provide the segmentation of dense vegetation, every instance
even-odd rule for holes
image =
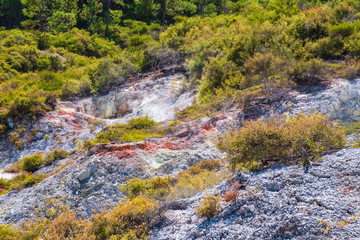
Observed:
[[[25,114],[37,116],[54,108],[57,96],[64,99],[109,91],[111,87],[140,72],[158,69],[172,64],[183,63],[190,77],[189,82],[195,87],[199,88],[200,97],[197,109],[216,109],[225,104],[241,101],[248,95],[259,95],[275,98],[280,96],[286,88],[299,84],[304,85],[318,84],[331,76],[353,78],[358,74],[360,65],[357,61],[360,51],[358,46],[360,22],[358,13],[360,4],[354,0],[321,1],[301,0],[266,0],[262,1],[244,0],[235,2],[223,0],[207,1],[160,0],[144,1],[93,1],[1,0],[0,23],[4,27],[0,32],[0,76],[1,84],[0,103],[2,124],[0,130],[6,132],[9,117],[19,122]],[[345,58],[344,62],[328,61]]]

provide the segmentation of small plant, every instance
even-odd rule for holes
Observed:
[[[196,213],[201,217],[203,217],[207,219],[208,220],[220,213],[220,201],[219,197],[212,195],[205,195],[207,196],[203,197],[199,207],[196,208]]]
[[[10,190],[20,190],[26,188],[31,187],[42,181],[46,178],[49,177],[45,174],[38,174],[40,175],[35,174],[23,173],[18,175],[12,180],[11,181]]]
[[[98,119],[90,119],[89,121],[88,119],[89,128],[90,126],[90,131],[93,133],[95,131],[96,127],[102,126],[106,123],[102,120]]]
[[[127,126],[124,128],[129,129],[138,129],[136,130],[144,129],[148,129],[152,127],[156,124],[156,122],[152,120],[147,116],[143,117],[142,117],[131,119],[129,120]]]
[[[54,149],[54,150],[46,155],[44,163],[47,165],[51,165],[54,161],[61,160],[67,158],[69,156],[69,152],[65,150],[61,150],[57,148]]]
[[[30,173],[34,172],[38,170],[43,163],[44,165],[45,160],[42,155],[43,154],[33,154],[35,155],[25,157],[21,159],[21,160],[18,164],[18,165],[20,169]]]
[[[13,132],[11,133],[10,134],[10,139],[11,143],[13,143],[16,147],[19,150],[23,149],[24,145],[22,140],[20,140],[20,137],[18,132]]]

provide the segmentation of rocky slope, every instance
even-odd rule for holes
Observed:
[[[193,198],[173,203],[163,215],[163,225],[155,230],[151,239],[265,239],[360,239],[360,149],[345,149],[338,152],[325,156],[323,161],[308,169],[297,166],[289,166],[281,165],[256,173],[242,172],[232,179],[212,189]],[[222,211],[219,215],[209,221],[199,218],[195,212],[195,208],[199,205],[201,197],[208,193],[221,195],[232,186],[236,181],[242,185],[239,191],[241,196],[238,202],[229,204],[223,202]]]
[[[236,204],[223,203],[223,212],[211,221],[206,221],[195,216],[194,211],[204,193],[193,198],[171,203],[165,210],[162,223],[153,233],[152,239],[319,239],[323,238],[346,239],[356,239],[360,234],[358,218],[360,210],[359,206],[359,157],[360,150],[348,148],[324,157],[324,161],[306,170],[297,166],[277,166],[258,173],[241,173],[235,178],[223,183],[208,192],[223,194],[236,180],[245,186],[241,189],[242,198]],[[51,174],[48,178],[34,187],[6,193],[0,197],[0,223],[16,223],[30,218],[35,209],[44,205],[46,198],[57,198],[62,199],[81,216],[89,217],[92,213],[114,205],[123,197],[117,186],[133,177],[145,178],[156,175],[174,174],[204,159],[216,159],[226,157],[214,147],[217,135],[225,132],[230,127],[237,127],[252,114],[236,107],[231,107],[212,117],[207,117],[180,124],[166,136],[147,139],[143,142],[119,144],[99,144],[85,152],[78,152],[63,160],[57,161],[54,165],[42,168],[37,173]],[[79,141],[94,138],[106,125],[125,122],[134,117],[148,115],[164,125],[175,118],[175,111],[183,109],[192,104],[194,92],[184,87],[183,80],[186,76],[177,71],[148,76],[128,82],[106,95],[83,99],[71,102],[60,102],[54,111],[48,113],[37,121],[24,126],[29,131],[36,128],[37,132],[30,136],[28,132],[21,135],[26,147],[19,151],[5,138],[1,139],[0,154],[0,166],[3,170],[13,162],[40,151],[46,153],[57,147],[69,151],[75,149]],[[293,91],[289,93],[287,100],[269,104],[254,104],[251,109],[261,116],[283,113],[292,115],[301,112],[309,112],[317,110],[341,121],[358,121],[360,114],[360,80],[347,81],[338,79],[325,86],[306,93]],[[325,233],[328,224],[329,234]]]

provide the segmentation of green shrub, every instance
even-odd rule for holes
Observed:
[[[92,216],[92,227],[90,231],[92,232],[101,239],[107,239],[111,237],[110,239],[143,239],[147,237],[147,235],[151,221],[156,215],[156,212],[158,208],[158,204],[155,202],[143,196],[139,196],[131,199],[128,199],[121,203],[113,209],[110,213],[106,214],[102,213]]]
[[[199,207],[198,207],[195,209],[197,214],[200,216],[205,218],[209,220],[210,219],[216,215],[220,213],[220,198],[216,196],[212,195],[207,195],[203,197]]]
[[[336,126],[335,121],[330,121],[328,116],[316,113],[307,115],[301,114],[295,117],[287,118],[280,116],[273,117],[266,120],[259,120],[246,122],[242,128],[228,134],[221,139],[218,144],[219,148],[227,153],[229,161],[233,166],[249,168],[256,170],[261,166],[274,162],[288,162],[293,161],[307,163],[312,160],[316,160],[319,155],[324,152],[342,148],[345,143],[345,135],[343,129]]]
[[[129,198],[133,198],[139,196],[145,196],[148,198],[164,202],[165,201],[172,201],[191,197],[205,190],[214,186],[227,177],[226,172],[219,172],[222,163],[218,160],[204,160],[186,170],[180,172],[174,177],[167,176],[165,177],[154,177],[150,179],[142,179],[134,178],[127,181],[119,189]]]
[[[156,126],[156,122],[152,120],[148,117],[140,117],[138,118],[132,119],[128,121],[128,124],[119,124],[114,126],[110,126],[105,130],[99,133],[94,139],[94,143],[105,143],[114,141],[127,142],[137,141],[141,141],[145,138],[152,137],[158,137],[163,136],[163,132]]]
[[[40,175],[35,174],[24,173],[17,175],[14,179],[10,180],[10,189],[8,190],[20,190],[26,188],[31,187],[42,181],[48,177],[48,175],[44,174],[38,174]]]
[[[125,183],[124,185],[120,187],[120,190],[129,198],[134,198],[141,195],[145,196],[152,199],[160,200],[164,200],[168,193],[170,188],[170,184],[172,179],[168,176],[169,177],[154,177],[150,179],[143,179],[145,180],[134,178],[126,182]]]
[[[99,92],[103,93],[107,92],[111,89],[110,88],[123,82],[119,66],[115,65],[112,61],[108,60],[104,60],[99,63],[99,65],[94,69],[90,69],[88,74],[90,78],[91,82],[91,86],[94,92]]]
[[[65,150],[61,150],[61,149],[56,148],[51,152],[49,152],[46,156],[44,160],[44,162],[46,165],[50,165],[55,161],[64,159],[68,157],[69,157],[69,152]]]
[[[16,233],[17,232],[11,229],[11,225],[0,225],[0,239],[7,240],[12,240],[17,239]]]
[[[45,71],[41,73],[40,78],[39,84],[39,88],[43,90],[54,91],[62,88],[63,83],[59,76],[55,73],[53,72]]]
[[[313,59],[307,62],[299,61],[294,69],[289,74],[292,81],[294,81],[296,84],[309,86],[318,85],[322,83],[327,78],[326,73],[324,69],[324,64],[322,60],[318,59]]]
[[[155,125],[157,123],[153,120],[152,120],[147,116],[143,117],[142,117],[131,119],[129,120],[127,125],[126,128],[129,129],[134,129],[138,130],[143,129],[149,129]]]
[[[18,164],[19,168],[27,172],[31,172],[30,173],[37,171],[40,167],[42,165],[45,163],[45,159],[43,158],[42,154],[36,154],[22,158]]]

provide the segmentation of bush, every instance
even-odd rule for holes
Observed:
[[[155,125],[157,123],[153,120],[152,120],[147,116],[143,117],[142,117],[131,119],[128,121],[128,125],[125,127],[128,129],[134,129],[138,130],[143,129],[149,129]]]
[[[14,179],[10,180],[10,189],[8,190],[20,190],[26,188],[31,187],[42,181],[46,178],[49,177],[45,174],[38,174],[40,175],[26,173],[22,173],[22,174],[17,175]]]
[[[17,233],[13,230],[12,230],[10,225],[4,226],[6,225],[0,225],[0,239],[5,240],[12,240],[17,239],[16,234]]]
[[[227,175],[223,172],[217,173],[221,166],[221,162],[218,160],[204,160],[186,170],[180,172],[174,177],[166,176],[168,177],[154,177],[150,179],[140,179],[134,178],[124,183],[125,184],[119,188],[129,198],[133,198],[139,196],[146,196],[147,198],[154,199],[158,201],[172,201],[191,197],[202,191],[214,186],[222,181]]]
[[[168,193],[170,188],[170,184],[172,179],[171,177],[154,177],[150,179],[145,179],[145,180],[134,178],[126,182],[125,182],[124,186],[121,186],[120,189],[128,198],[134,198],[141,195],[145,196],[152,199],[160,200],[164,200],[164,198]]]
[[[11,132],[10,135],[10,139],[11,143],[15,145],[18,150],[19,150],[23,149],[24,145],[22,140],[20,140],[20,137],[18,132]]]
[[[76,219],[76,213],[72,211],[66,211],[59,214],[49,225],[45,234],[45,239],[61,240],[62,239],[77,239],[81,240],[90,239],[96,239],[91,237],[88,233],[90,229],[91,224],[87,221],[79,219],[80,220]]]
[[[157,203],[152,201],[147,198],[142,196],[140,196],[130,199],[128,199],[124,202],[115,207],[113,211],[106,215],[103,213],[92,216],[92,227],[91,232],[92,232],[101,239],[107,239],[111,236],[113,237],[109,239],[141,239],[146,238],[147,234],[151,221],[156,215],[156,211],[158,207]]]
[[[142,117],[129,120],[128,124],[119,124],[114,126],[110,126],[105,130],[99,133],[94,139],[94,143],[104,143],[116,141],[124,142],[141,141],[145,138],[150,137],[163,136],[163,132],[159,129],[155,128],[156,122],[152,120],[148,117]]]
[[[324,152],[342,148],[345,143],[345,135],[343,129],[336,126],[335,121],[330,121],[329,117],[317,113],[304,115],[303,113],[295,117],[288,118],[276,116],[266,120],[259,120],[246,122],[242,128],[228,134],[221,139],[218,144],[219,148],[227,152],[230,163],[235,167],[243,167],[254,170],[258,170],[260,166],[268,164],[272,162],[288,162],[293,161],[307,163],[312,160],[316,160],[319,155]]]
[[[212,195],[205,195],[207,196],[203,197],[199,207],[198,207],[195,209],[197,214],[201,217],[207,218],[207,220],[208,220],[213,217],[219,213],[220,213],[220,198],[216,196]]]
[[[94,69],[90,69],[88,73],[91,81],[91,86],[93,91],[95,92],[99,92],[104,93],[110,90],[110,88],[119,84],[123,82],[123,78],[121,76],[120,68],[113,63],[112,61],[108,60],[104,60],[99,63],[99,65]]]
[[[24,170],[24,171],[32,173],[33,172],[37,171],[40,167],[45,161],[42,155],[43,154],[33,154],[35,155],[25,157],[21,159],[21,160],[18,164],[20,169]]]
[[[44,162],[46,165],[50,165],[55,161],[64,159],[68,157],[69,157],[69,152],[65,150],[61,150],[57,148],[51,152],[46,155]]]
[[[289,74],[292,81],[299,85],[303,85],[310,86],[318,85],[325,81],[326,79],[326,74],[324,70],[324,64],[322,60],[318,59],[313,59],[311,60],[306,62],[300,61],[297,63],[295,68]]]

